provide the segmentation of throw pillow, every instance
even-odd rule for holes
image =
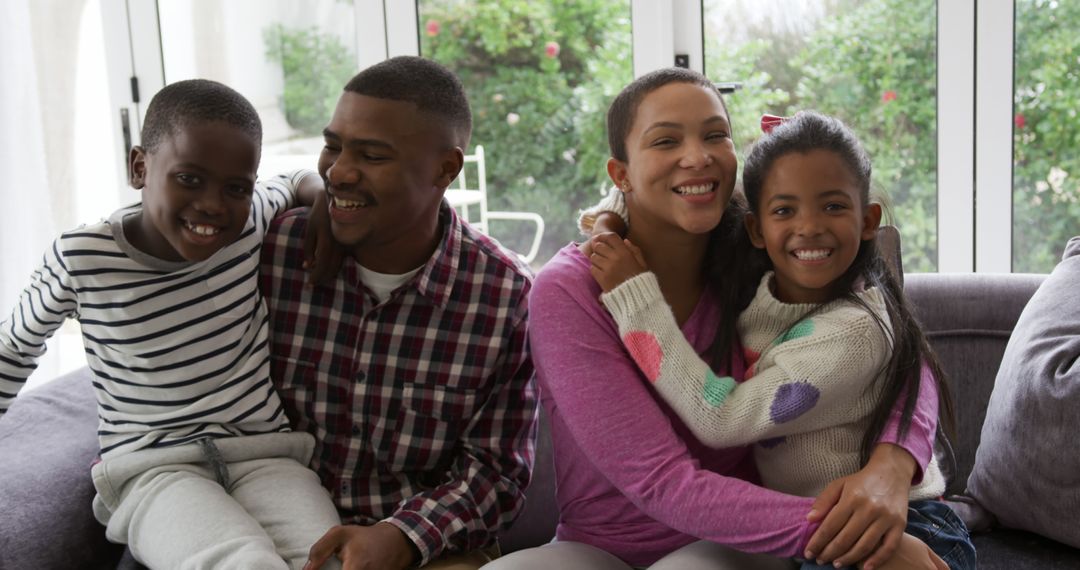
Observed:
[[[1069,240],[1062,260],[1026,305],[1008,342],[989,403],[974,466],[968,481],[967,492],[996,517],[1002,526],[1031,531],[1075,547],[1080,547],[1080,525],[1075,524],[1080,508],[1080,441],[1075,430],[1080,423],[1080,239],[1080,235]]]

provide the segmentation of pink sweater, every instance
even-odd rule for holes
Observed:
[[[560,518],[557,539],[586,543],[606,550],[633,566],[647,566],[666,554],[697,539],[706,539],[745,551],[789,557],[801,555],[815,527],[805,520],[813,499],[790,496],[759,487],[748,447],[712,451],[696,440],[685,425],[656,395],[622,346],[616,324],[599,302],[600,289],[589,273],[589,261],[572,244],[562,249],[537,276],[530,296],[530,332],[532,353],[540,384],[542,401],[551,419]],[[921,469],[929,462],[937,414],[936,392],[921,389],[910,431],[902,446],[912,453]],[[719,308],[713,296],[705,295],[681,330],[700,354],[707,354],[719,316]],[[894,420],[881,442],[896,443]],[[733,376],[740,381],[744,370],[735,370]]]

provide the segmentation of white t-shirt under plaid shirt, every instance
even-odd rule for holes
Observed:
[[[67,317],[79,320],[99,408],[99,437],[103,459],[142,448],[178,445],[203,437],[236,436],[288,430],[288,423],[270,377],[266,306],[258,292],[259,250],[271,219],[293,205],[296,185],[305,170],[256,184],[250,216],[239,238],[202,262],[166,262],[133,248],[124,235],[122,220],[142,208],[139,204],[113,212],[109,219],[64,233],[55,240],[9,318],[0,325],[0,415],[6,411],[45,351],[45,342]]]

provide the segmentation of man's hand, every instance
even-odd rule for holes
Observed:
[[[328,560],[336,554],[341,561],[343,570],[398,570],[407,568],[416,562],[409,540],[398,528],[388,523],[381,522],[371,526],[347,525],[333,527],[311,548],[308,561],[303,570],[318,570]]]
[[[902,448],[889,444],[877,444],[867,465],[857,473],[832,482],[816,499],[808,519],[812,521],[825,519],[809,541],[805,557],[822,563],[836,562],[843,566],[856,564],[861,561],[865,570],[878,568],[893,555],[899,545],[906,523],[909,489],[915,466],[914,459]]]
[[[589,243],[591,250],[589,257],[591,264],[590,272],[605,293],[610,291],[620,284],[633,277],[648,270],[640,250],[628,240],[621,239],[615,233],[606,233],[591,237]]]
[[[911,535],[905,533],[901,536],[899,547],[891,558],[883,564],[876,567],[880,570],[949,570],[948,565],[922,541]]]
[[[304,249],[305,260],[304,267],[309,270],[308,284],[312,285],[328,283],[338,274],[345,256],[345,250],[334,238],[331,228],[327,197],[325,192],[319,192],[310,210],[305,234]]]

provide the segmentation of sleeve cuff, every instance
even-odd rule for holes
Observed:
[[[445,547],[440,529],[418,513],[411,511],[398,511],[392,516],[380,521],[393,525],[405,534],[412,543],[419,554],[416,566],[423,566],[441,554]]]
[[[621,217],[627,228],[629,228],[629,220],[624,198],[623,192],[616,188],[611,188],[605,196],[596,204],[579,212],[578,223],[579,231],[585,236],[590,236],[597,217],[604,212],[611,212],[616,214]]]
[[[637,275],[625,281],[614,289],[600,296],[601,301],[620,325],[627,322],[635,315],[645,310],[659,302],[663,302],[663,296],[657,279],[654,273],[648,271]]]

